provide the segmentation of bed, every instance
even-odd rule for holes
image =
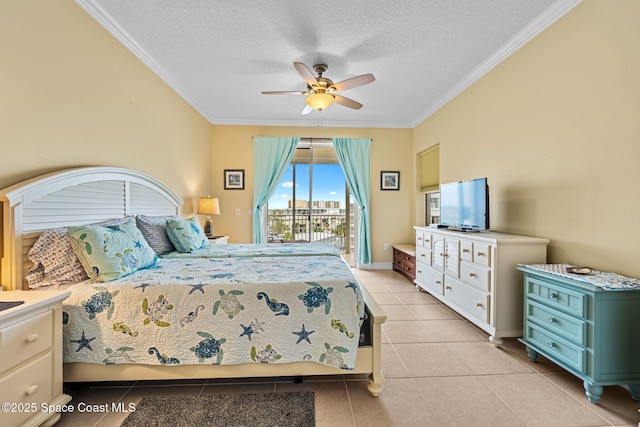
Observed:
[[[368,391],[375,397],[382,391],[384,378],[381,372],[381,325],[387,318],[332,246],[318,244],[206,245],[198,250],[160,252],[154,247],[154,260],[147,266],[104,282],[89,280],[68,286],[63,283],[46,286],[69,289],[72,295],[64,302],[64,382],[164,379],[368,374]],[[133,218],[180,218],[181,199],[170,189],[150,176],[128,169],[105,167],[87,167],[54,172],[13,186],[0,192],[3,208],[2,286],[6,290],[29,289],[26,277],[34,265],[26,258],[33,245],[41,244],[40,236],[65,227],[86,238],[86,230],[135,233],[140,227]],[[123,265],[129,262],[124,251],[117,260]],[[102,268],[95,274],[106,274],[107,268]],[[86,241],[76,239],[80,246],[87,245]],[[151,341],[141,343],[143,335]]]

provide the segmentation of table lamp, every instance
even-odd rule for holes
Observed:
[[[204,226],[204,231],[207,236],[210,237],[213,235],[213,224],[210,215],[220,215],[219,198],[214,198],[209,197],[205,198],[200,198],[198,204],[197,213],[200,214],[207,215]]]

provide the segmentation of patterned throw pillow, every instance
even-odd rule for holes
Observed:
[[[117,279],[141,269],[154,265],[157,260],[157,256],[135,224],[135,220],[131,217],[125,223],[108,226],[93,225],[66,227],[73,248],[78,258],[84,267],[87,274],[93,279],[105,282]]]
[[[25,275],[30,288],[37,288],[46,286],[80,282],[89,279],[82,265],[73,250],[67,237],[67,232],[63,227],[49,230],[44,231],[36,241],[27,254],[27,259],[34,264],[33,268]]]
[[[26,258],[34,264],[25,276],[30,288],[36,288],[57,285],[71,284],[80,282],[90,279],[72,247],[66,229],[62,227],[43,231],[29,251]],[[94,224],[105,226],[119,224],[129,220],[125,218],[117,218]]]
[[[174,251],[176,250],[174,246],[169,239],[167,232],[167,219],[180,219],[176,216],[154,216],[138,215],[136,218],[136,224],[149,244],[150,247],[158,254],[162,254]]]
[[[180,252],[191,252],[197,249],[208,247],[210,244],[207,237],[201,227],[198,221],[194,216],[188,219],[169,219],[166,221],[167,231],[167,235],[175,247]]]

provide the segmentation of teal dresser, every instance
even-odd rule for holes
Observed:
[[[542,355],[582,379],[589,402],[598,403],[606,385],[628,385],[633,399],[640,402],[640,280],[628,278],[615,274],[595,271],[586,275],[568,273],[564,264],[538,264],[534,265],[520,265],[516,268],[524,273],[524,336],[520,341],[526,345],[529,359],[536,362],[538,355]]]

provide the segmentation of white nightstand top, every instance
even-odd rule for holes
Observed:
[[[213,237],[208,237],[209,242],[212,244],[227,244],[229,240],[229,236],[215,236]]]
[[[70,295],[70,291],[26,291],[19,290],[15,291],[8,291],[0,292],[0,302],[20,301],[24,301],[24,303],[8,309],[0,311],[0,321],[6,320],[18,314],[25,309],[36,309],[40,307],[44,307],[53,303],[56,303],[65,299]]]

